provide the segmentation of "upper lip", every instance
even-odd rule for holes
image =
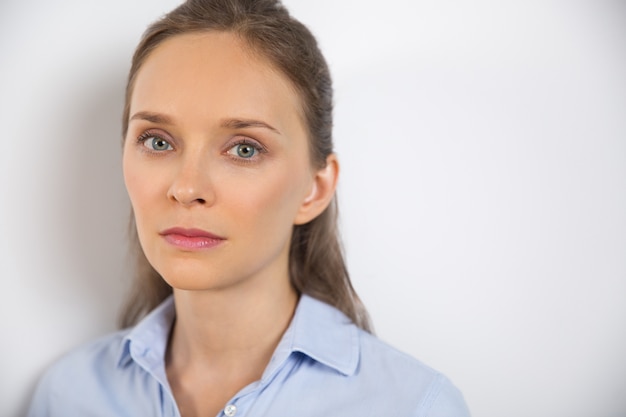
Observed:
[[[161,235],[172,235],[172,234],[185,236],[188,237],[204,237],[212,239],[225,239],[222,237],[214,234],[204,230],[195,228],[191,228],[173,227],[160,232]]]

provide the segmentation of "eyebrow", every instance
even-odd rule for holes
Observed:
[[[250,119],[241,119],[236,118],[232,119],[227,119],[222,121],[221,127],[225,128],[234,129],[240,129],[253,127],[260,128],[264,128],[272,131],[278,134],[282,134],[279,130],[272,126],[262,121]]]
[[[270,130],[278,134],[282,134],[279,130],[267,123],[259,120],[235,118],[230,118],[222,121],[220,125],[222,128],[233,129],[256,128],[262,128]],[[173,121],[169,116],[157,113],[144,111],[141,111],[134,114],[130,117],[130,120],[143,120],[157,124],[172,125]]]
[[[172,119],[166,115],[150,112],[142,111],[136,113],[131,116],[129,120],[143,120],[151,122],[157,124],[161,124],[172,125]]]

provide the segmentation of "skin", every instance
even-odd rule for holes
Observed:
[[[165,41],[154,50],[139,70],[131,97],[129,130],[125,138],[123,160],[124,178],[135,216],[140,242],[148,260],[173,288],[177,315],[166,355],[166,371],[175,398],[182,416],[216,415],[241,388],[260,378],[293,314],[298,297],[288,278],[288,255],[292,226],[310,222],[326,208],[334,194],[339,167],[334,155],[329,156],[325,168],[315,170],[311,164],[300,98],[287,78],[262,58],[251,53],[238,38],[228,33],[208,33],[178,35]],[[222,237],[217,245],[202,249],[187,249],[171,244],[161,233],[171,227],[197,228]]]

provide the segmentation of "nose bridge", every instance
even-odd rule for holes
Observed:
[[[194,203],[205,204],[213,202],[213,193],[207,159],[201,149],[191,149],[182,153],[179,159],[179,163],[169,191],[169,197],[185,205],[189,205]]]

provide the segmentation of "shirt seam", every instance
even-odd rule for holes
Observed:
[[[436,374],[434,381],[431,383],[431,387],[428,391],[419,405],[417,417],[427,417],[429,412],[437,398],[438,398],[442,390],[444,382],[446,381],[445,377],[441,374]]]

